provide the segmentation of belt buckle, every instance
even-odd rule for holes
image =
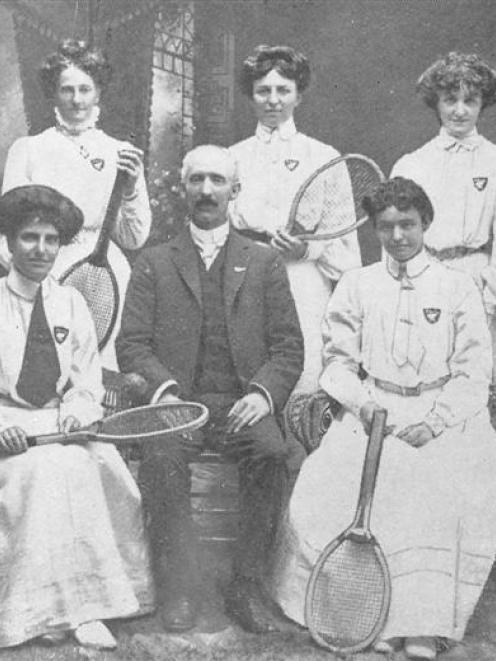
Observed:
[[[419,396],[421,392],[421,388],[419,383],[418,385],[414,386],[402,386],[401,389],[401,394],[404,396]]]

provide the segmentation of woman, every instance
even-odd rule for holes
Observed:
[[[320,385],[343,406],[342,415],[334,420],[320,447],[305,460],[292,496],[275,576],[275,593],[286,614],[303,624],[305,590],[311,570],[324,546],[351,524],[357,500],[369,428],[375,409],[386,408],[392,431],[385,439],[371,517],[371,528],[384,551],[392,578],[392,600],[382,639],[376,643],[376,652],[392,653],[403,644],[408,658],[435,659],[439,639],[460,641],[492,565],[496,548],[496,435],[490,424],[486,403],[490,371],[487,359],[491,347],[480,293],[469,275],[434,261],[423,248],[423,235],[432,222],[433,208],[423,190],[411,180],[397,178],[383,184],[363,203],[385,251],[385,261],[344,274],[330,301],[324,324],[325,366]],[[357,376],[361,366],[368,376],[364,382]]]
[[[310,81],[310,68],[305,56],[286,46],[260,46],[244,61],[241,77],[242,91],[250,100],[258,120],[255,135],[230,147],[238,160],[241,190],[232,207],[232,219],[235,226],[257,240],[268,242],[283,254],[287,262],[288,273],[305,340],[305,368],[296,389],[315,392],[322,367],[321,358],[322,343],[320,325],[330,293],[341,272],[361,264],[357,240],[355,233],[340,239],[325,242],[315,241],[308,243],[290,236],[285,230],[293,198],[299,187],[316,168],[340,155],[335,149],[296,131],[293,115]],[[353,214],[353,203],[345,185],[336,193],[344,197],[344,204]]]
[[[37,637],[46,643],[61,642],[71,634],[80,645],[113,649],[117,643],[101,620],[131,616],[153,609],[153,595],[141,514],[139,491],[115,447],[95,442],[76,445],[47,445],[28,449],[27,436],[60,431],[68,432],[90,424],[101,417],[101,373],[94,326],[83,297],[72,287],[60,286],[50,273],[61,246],[67,246],[83,225],[82,212],[68,199],[50,187],[31,185],[13,189],[0,197],[0,232],[6,236],[12,258],[9,274],[0,280],[0,497],[0,564],[1,570],[0,647],[9,647]]]
[[[122,303],[130,273],[129,265],[120,248],[137,249],[143,245],[149,233],[151,218],[148,196],[143,173],[142,152],[131,144],[114,139],[97,128],[100,96],[109,82],[110,68],[104,56],[98,50],[93,50],[83,41],[66,40],[61,43],[57,52],[49,56],[40,71],[40,79],[44,92],[54,105],[56,125],[35,136],[23,137],[15,141],[8,153],[4,174],[3,191],[19,186],[32,183],[54,187],[75,202],[82,210],[84,217],[83,227],[69,246],[62,246],[51,275],[58,278],[74,263],[90,253],[95,246],[106,211],[117,169],[127,172],[127,181],[120,210],[109,250],[109,259],[117,278]],[[117,370],[114,342],[120,323],[120,310],[115,329],[101,356],[104,367]],[[10,261],[5,243],[0,258],[4,265]]]
[[[496,102],[496,72],[477,55],[452,52],[428,68],[419,78],[417,89],[428,107],[433,109],[441,127],[437,136],[415,151],[400,158],[393,168],[392,175],[411,178],[424,188],[432,201],[435,212],[435,219],[425,236],[426,247],[433,256],[471,274],[483,292],[486,311],[490,318],[494,336],[496,333],[493,319],[496,309],[496,252],[494,248],[496,209],[496,146],[478,133],[477,124],[482,111]]]

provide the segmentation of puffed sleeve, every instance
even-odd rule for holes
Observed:
[[[319,199],[316,205],[321,210],[318,223],[320,232],[331,222],[333,226],[338,228],[353,225],[356,221],[355,208],[349,175],[344,165],[339,164],[330,168],[326,171],[330,176],[324,178],[316,193]],[[361,266],[361,257],[356,232],[352,232],[348,235],[327,241],[308,241],[307,259],[316,262],[318,267],[326,278],[336,281],[348,270]]]
[[[117,222],[113,232],[112,237],[118,245],[125,249],[134,250],[141,248],[144,244],[149,236],[152,219],[149,198],[146,184],[144,174],[140,173],[135,185],[135,190],[131,196],[123,196],[122,202],[119,211]]]
[[[4,171],[2,187],[2,193],[16,187],[32,183],[30,171],[30,137],[26,136],[18,139],[12,144],[8,151]]]
[[[457,292],[458,300],[453,311],[454,341],[453,351],[448,361],[451,377],[435,401],[432,409],[424,419],[437,435],[446,427],[451,427],[475,415],[487,406],[488,390],[491,374],[491,346],[490,337],[480,293],[476,286],[468,277],[460,279]]]
[[[84,299],[77,291],[73,289],[72,304],[73,325],[74,331],[72,337],[72,360],[70,372],[70,381],[71,387],[64,393],[60,406],[60,420],[65,419],[68,415],[73,415],[78,419],[82,426],[88,425],[102,417],[101,401],[103,396],[102,375],[96,335],[93,320]]]
[[[2,186],[2,193],[16,187],[32,183],[30,176],[30,160],[29,153],[30,137],[21,137],[12,144],[8,151],[4,172]],[[0,234],[0,265],[8,270],[10,267],[11,256],[7,244],[6,238]]]
[[[322,328],[324,345],[323,352],[324,369],[320,379],[320,386],[346,408],[358,417],[360,409],[370,398],[358,375],[361,357],[363,312],[360,304],[358,270],[343,274],[330,300],[323,321]]]

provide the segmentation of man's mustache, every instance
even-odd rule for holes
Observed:
[[[195,204],[195,208],[203,206],[213,206],[218,207],[217,202],[213,199],[209,197],[203,197],[199,199],[198,199]]]

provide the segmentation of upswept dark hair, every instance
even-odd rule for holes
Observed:
[[[51,187],[39,185],[26,185],[11,189],[0,196],[0,233],[6,235],[8,239],[14,239],[22,228],[29,222],[35,219],[53,225],[58,232],[61,246],[69,244],[81,228],[84,220],[83,213],[71,200]]]
[[[240,76],[240,84],[243,94],[251,98],[253,94],[253,85],[255,81],[263,77],[274,68],[282,76],[295,81],[298,92],[302,92],[308,87],[310,80],[310,67],[307,59],[303,54],[288,46],[276,46],[260,45],[255,48],[255,52],[244,60]]]
[[[375,227],[377,216],[386,209],[393,206],[401,211],[405,211],[413,207],[417,210],[421,217],[423,229],[426,229],[432,222],[434,215],[433,207],[429,198],[423,189],[412,180],[401,177],[395,177],[378,185],[372,194],[363,198],[362,205]]]
[[[466,54],[454,51],[432,64],[418,79],[416,87],[417,91],[422,97],[427,106],[436,109],[440,93],[447,92],[457,92],[462,85],[481,94],[482,98],[482,109],[496,103],[496,71],[476,54]]]
[[[52,99],[55,95],[61,72],[71,66],[75,66],[91,77],[100,90],[104,90],[110,81],[111,69],[106,57],[100,49],[91,49],[86,41],[71,39],[65,39],[59,45],[57,51],[49,55],[39,70],[39,77],[43,91],[48,99]]]

